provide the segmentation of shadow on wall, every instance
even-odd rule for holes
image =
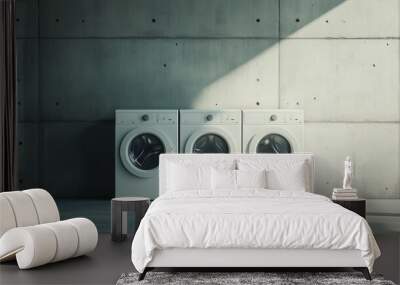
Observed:
[[[278,107],[279,50],[277,46],[280,27],[284,37],[303,27],[344,1],[342,0],[316,1],[319,5],[302,5],[295,1],[281,1],[281,25],[279,25],[279,2],[272,0],[245,2],[235,1],[177,1],[179,9],[174,10],[167,4],[151,1],[144,5],[141,0],[138,9],[134,10],[130,1],[126,14],[113,2],[100,1],[104,6],[100,7],[97,1],[87,1],[93,5],[84,8],[89,11],[93,8],[101,17],[110,8],[116,10],[115,15],[108,15],[110,23],[114,17],[127,22],[122,30],[107,28],[92,27],[94,15],[81,24],[79,16],[73,14],[72,5],[60,1],[41,1],[41,32],[46,38],[40,40],[40,80],[42,103],[41,113],[45,120],[113,120],[115,109],[160,108],[218,108],[273,108]],[[196,12],[207,11],[208,6],[211,15],[201,18]],[[129,35],[129,28],[133,23],[139,26]],[[130,23],[127,19],[139,16],[138,22]],[[59,24],[54,23],[54,14],[60,15]],[[154,13],[159,14],[155,23],[151,23]],[[243,10],[249,13],[248,17],[242,15]],[[120,38],[122,35],[136,38]],[[115,38],[92,38],[102,36]],[[54,102],[60,102],[56,108]],[[304,11],[304,6],[311,9]],[[59,2],[65,5],[55,5]],[[84,31],[79,30],[84,25]]]
[[[39,183],[57,197],[93,197],[104,198],[114,196],[114,158],[113,149],[114,139],[113,122],[115,109],[168,108],[273,108],[279,107],[279,52],[278,43],[281,37],[286,37],[323,15],[345,0],[307,1],[290,0],[218,1],[213,0],[197,1],[178,0],[172,1],[142,0],[138,1],[122,0],[116,1],[100,0],[74,1],[73,5],[70,0],[41,0],[36,11],[40,10],[40,34],[34,19],[25,8],[29,0],[18,0],[19,38],[32,36],[35,23],[39,37],[39,72],[40,94],[37,99],[40,104],[37,116],[40,120],[39,148],[41,153]],[[21,100],[31,95],[25,90],[20,96]],[[32,25],[26,24],[30,18]]]
[[[43,141],[41,148],[42,159],[41,163],[42,167],[44,188],[53,190],[57,196],[87,198],[95,197],[100,198],[108,198],[113,191],[114,187],[114,138],[113,134],[114,126],[112,123],[106,123],[100,124],[95,122],[79,123],[80,124],[65,122],[67,123],[44,123],[42,131]]]
[[[242,59],[240,64],[235,64],[233,68],[225,69],[206,84],[196,94],[189,107],[198,108],[211,108],[215,107],[228,108],[279,108],[280,104],[279,99],[279,93],[280,59],[279,42],[283,39],[290,37],[297,31],[303,28],[324,15],[341,4],[345,0],[325,1],[309,1],[281,0],[279,6],[279,24],[276,31],[270,31],[270,37],[273,38],[257,44],[254,39],[250,39],[246,44],[255,45],[263,45],[260,51],[251,56],[247,56]],[[225,50],[221,49],[227,61],[241,53],[235,53],[231,57],[229,51],[225,55]]]

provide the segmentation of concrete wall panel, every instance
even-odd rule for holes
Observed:
[[[18,40],[18,70],[19,120],[24,123],[20,137],[36,142],[22,153],[20,160],[21,177],[29,185],[37,184],[47,188],[58,197],[111,197],[114,189],[114,136],[113,127],[114,109],[122,108],[303,108],[306,115],[306,149],[317,154],[317,186],[321,194],[330,195],[332,187],[341,185],[343,159],[348,153],[355,158],[355,185],[366,198],[399,198],[399,119],[400,102],[399,71],[400,5],[398,0],[205,0],[17,0],[17,23],[18,37],[38,38],[38,22],[40,22],[40,36],[39,40]],[[279,36],[292,38],[278,43]],[[38,119],[41,127],[30,123]],[[38,43],[40,53],[37,59]]]
[[[38,107],[39,102],[38,93],[39,70],[38,53],[38,39],[19,39],[17,42],[17,93],[18,119],[20,122],[25,121],[35,121],[39,118]]]
[[[114,110],[120,108],[183,108],[200,107],[209,108],[222,107],[226,108],[255,107],[273,108],[278,106],[278,48],[274,47],[275,41],[263,39],[237,39],[223,40],[201,39],[179,40],[157,39],[152,40],[140,39],[102,40],[98,39],[84,40],[65,40],[41,40],[41,55],[40,70],[41,93],[42,99],[41,112],[45,120],[110,120],[114,118]]]
[[[400,1],[396,0],[349,0],[345,1],[341,0],[281,0],[280,5],[280,13],[281,37],[288,37],[305,38],[303,37],[322,38],[332,37],[339,38],[356,38],[399,37],[400,33]]]
[[[38,152],[39,146],[39,129],[38,124],[32,123],[19,123],[17,127],[18,129],[17,133],[18,137],[17,145],[18,149],[18,188],[19,190],[30,188],[39,187],[39,156]]]
[[[353,188],[357,188],[361,197],[370,198],[400,198],[399,181],[399,175],[400,167],[399,162],[400,132],[400,124],[391,124],[379,123],[375,124],[353,123],[307,123],[305,130],[305,151],[309,151],[314,153],[316,157],[316,192],[330,197],[333,187],[341,187],[343,176],[343,161],[348,154],[353,158],[354,176]]]
[[[250,0],[246,1],[238,0],[173,0],[169,1],[157,0],[75,0],[41,0],[40,5],[41,16],[40,21],[40,32],[42,37],[170,37],[278,37],[279,13],[278,0]]]
[[[43,140],[41,144],[43,186],[54,196],[60,198],[74,198],[78,197],[85,198],[109,198],[114,196],[114,125],[111,123],[44,123],[42,127]]]
[[[38,0],[16,0],[16,32],[17,38],[36,37],[38,36]]]
[[[306,120],[311,121],[331,120],[346,121],[398,121],[400,105],[399,60],[399,40],[312,40],[308,39],[302,40],[293,40],[281,41],[280,62],[280,99],[282,108],[301,108],[305,110]]]

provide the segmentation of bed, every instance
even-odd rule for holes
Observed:
[[[233,267],[237,268],[274,267],[351,267],[362,271],[366,278],[370,280],[374,261],[379,256],[380,252],[368,223],[360,216],[332,202],[328,198],[314,193],[314,160],[312,154],[173,154],[160,155],[159,189],[160,195],[152,204],[141,222],[132,244],[132,261],[136,269],[141,273],[138,279],[143,279],[147,271],[154,268],[189,267]]]

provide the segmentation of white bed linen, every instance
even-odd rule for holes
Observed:
[[[253,189],[242,190],[238,191],[221,191],[210,193],[203,191],[190,191],[166,193],[155,200],[142,220],[134,238],[132,246],[132,261],[136,269],[141,273],[152,258],[155,249],[176,248],[255,248],[326,249],[359,249],[368,269],[372,271],[374,260],[381,254],[367,222],[360,216],[332,202],[326,197],[306,192]]]

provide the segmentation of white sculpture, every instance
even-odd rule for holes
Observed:
[[[343,189],[352,189],[351,182],[352,184],[352,172],[353,174],[352,162],[350,156],[347,156],[345,161],[344,164],[344,172],[343,185]]]

